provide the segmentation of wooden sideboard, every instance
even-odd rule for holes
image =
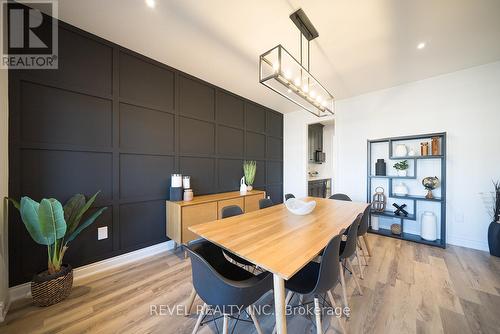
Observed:
[[[241,207],[244,212],[251,212],[259,209],[259,200],[265,198],[265,191],[253,190],[242,196],[239,191],[197,196],[191,201],[166,201],[166,226],[167,236],[178,244],[185,244],[199,237],[188,229],[190,226],[215,220],[220,219],[222,208],[231,205],[237,205]]]

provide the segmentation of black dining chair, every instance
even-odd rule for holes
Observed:
[[[229,329],[229,318],[236,319],[236,322],[233,327],[233,332],[239,318],[241,310],[245,310],[251,318],[255,326],[258,334],[263,333],[254,312],[252,305],[265,294],[272,289],[273,279],[272,274],[267,272],[262,273],[256,276],[236,265],[229,262],[224,258],[221,248],[205,240],[201,240],[190,244],[187,248],[187,250],[191,260],[193,285],[197,293],[204,302],[203,306],[192,333],[196,333],[201,325],[203,319],[210,311],[219,310],[223,312],[223,333],[227,334]]]
[[[346,290],[344,270],[346,268],[350,271],[353,279],[360,294],[363,295],[361,288],[354,271],[350,257],[354,255],[356,251],[357,245],[357,236],[358,228],[364,214],[360,213],[349,227],[346,236],[346,240],[342,240],[340,244],[339,263],[341,283],[343,296],[344,306],[348,307],[347,293]]]
[[[284,283],[289,292],[286,298],[288,302],[292,298],[294,293],[301,295],[307,295],[312,294],[314,297],[314,311],[316,318],[317,333],[322,333],[320,300],[323,308],[328,304],[327,297],[332,308],[338,308],[331,291],[335,288],[338,283],[340,270],[338,265],[339,259],[341,239],[341,235],[337,235],[330,241],[324,250],[320,263],[313,261],[309,262],[306,266]],[[341,318],[337,317],[341,331],[345,331]]]
[[[262,209],[273,206],[274,205],[271,199],[269,198],[259,199],[259,208]]]
[[[328,198],[330,199],[346,201],[352,201],[350,197],[348,195],[340,193],[337,193],[332,195]]]
[[[285,194],[285,201],[291,198],[295,198],[295,196],[293,194],[289,193],[287,194]]]
[[[223,206],[221,213],[221,218],[223,219],[243,214],[243,210],[237,205],[232,205],[224,207]],[[234,254],[226,250],[222,251],[230,258],[238,263],[248,267],[253,269],[256,268],[254,264]]]

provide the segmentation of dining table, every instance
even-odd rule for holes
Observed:
[[[348,228],[359,214],[364,212],[369,204],[358,202],[343,201],[321,198],[306,197],[300,200],[307,201],[316,201],[316,206],[311,213],[304,215],[296,215],[289,211],[284,204],[280,204],[232,217],[194,225],[189,228],[192,232],[267,271],[273,274],[273,286],[275,305],[276,328],[278,334],[287,334],[286,318],[285,289],[285,282],[311,261],[315,259],[333,237],[341,233]]]

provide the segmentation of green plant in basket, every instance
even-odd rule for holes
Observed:
[[[88,217],[84,222],[80,224],[81,219],[94,202],[99,192],[97,192],[87,201],[84,195],[77,194],[70,198],[64,206],[57,200],[52,198],[46,199],[42,199],[39,203],[26,196],[22,197],[20,202],[10,198],[8,198],[19,211],[23,222],[29,234],[36,243],[47,246],[48,264],[48,273],[53,274],[60,271],[64,255],[68,248],[68,244],[76,238],[82,231],[93,223],[102,213],[107,207],[101,208]]]
[[[409,167],[408,160],[402,160],[404,161],[400,161],[393,165],[396,170],[407,170]]]

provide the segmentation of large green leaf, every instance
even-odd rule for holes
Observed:
[[[71,234],[75,230],[78,225],[79,221],[78,217],[81,215],[81,209],[85,206],[86,202],[84,194],[76,194],[68,200],[68,201],[64,206],[64,216],[67,226],[67,234]]]
[[[38,216],[39,208],[40,204],[28,197],[22,197],[20,205],[20,212],[22,220],[25,225],[28,232],[34,241],[39,244],[46,245],[52,244],[54,241],[47,240],[42,232],[41,227]]]
[[[40,222],[40,226],[42,234],[48,241],[54,243],[58,239],[64,237],[67,228],[66,223],[64,219],[64,213],[63,208],[60,202],[52,198],[50,199],[42,199],[38,212],[38,217]]]
[[[85,213],[90,207],[94,202],[97,196],[100,192],[100,190],[94,194],[85,204],[78,213],[75,219],[74,228],[76,228]],[[72,233],[73,231],[69,232]]]
[[[17,210],[20,210],[20,203],[16,200],[12,198],[6,197],[4,198],[6,199],[12,203]]]
[[[83,223],[66,239],[66,244],[70,242],[76,238],[77,237],[79,233],[89,226],[101,215],[103,211],[107,209],[107,207],[103,207],[95,212]]]

